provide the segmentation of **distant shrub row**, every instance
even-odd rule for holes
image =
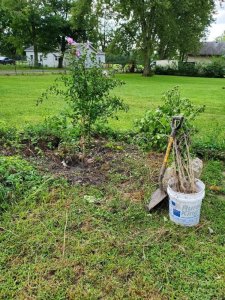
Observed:
[[[155,67],[155,74],[162,75],[172,75],[183,76],[202,77],[219,78],[223,78],[225,75],[225,60],[223,59],[216,59],[209,63],[193,63],[187,62],[179,63],[178,65],[158,66]]]
[[[152,74],[165,75],[187,76],[196,77],[221,78],[225,78],[225,58],[218,58],[212,60],[212,61],[208,63],[204,63],[184,62],[170,64],[166,66],[162,66],[158,65],[154,62],[152,64]],[[117,64],[107,64],[106,66],[111,69],[115,72],[122,73],[142,73],[144,68],[142,64]]]

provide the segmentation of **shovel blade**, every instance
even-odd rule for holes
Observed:
[[[150,201],[148,205],[148,210],[150,211],[152,209],[167,197],[167,196],[166,192],[165,192],[159,188],[152,194]]]

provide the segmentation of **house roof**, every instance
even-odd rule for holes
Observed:
[[[97,54],[100,55],[105,55],[105,53],[100,50],[96,50],[96,47],[95,49],[91,42],[89,42],[89,48]],[[76,43],[77,46],[81,48],[86,47],[86,44],[84,43]]]
[[[34,52],[34,48],[35,47],[31,46],[27,48],[23,51],[28,52]],[[58,52],[57,50],[56,50],[54,51],[50,52],[54,54]],[[43,53],[40,51],[38,51],[38,53]]]
[[[105,53],[99,50],[98,52],[92,45],[92,43],[89,43],[89,45],[90,49],[100,55],[104,55]],[[34,48],[35,47],[31,46],[27,48],[26,47],[25,52],[34,52]],[[82,47],[86,44],[80,43],[76,43],[77,46],[81,48]],[[57,52],[57,51],[58,50],[54,51]]]
[[[96,53],[99,55],[104,55],[106,54],[102,51],[100,50]]]
[[[203,56],[218,56],[225,55],[225,42],[204,42],[203,44],[202,42],[202,47],[201,47],[199,52],[198,55]]]
[[[24,50],[27,52],[33,52],[34,51],[34,47],[32,46],[27,48]]]

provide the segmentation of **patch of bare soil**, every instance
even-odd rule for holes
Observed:
[[[135,168],[142,167],[148,168],[150,171],[149,175],[152,182],[157,182],[159,168],[160,168],[163,157],[161,154],[153,153],[144,154],[136,146],[128,144],[112,142],[98,139],[94,141],[91,147],[89,155],[84,160],[81,153],[75,151],[70,155],[64,151],[64,156],[58,147],[52,150],[42,147],[42,156],[40,157],[30,145],[24,148],[23,152],[26,157],[35,161],[41,171],[51,173],[58,178],[62,177],[68,180],[72,184],[77,184],[84,185],[88,184],[97,185],[102,184],[109,181],[112,176],[116,176],[120,178],[119,183],[121,186],[126,185],[131,183],[130,179],[136,180],[140,179],[141,173],[133,176],[132,171],[135,175]],[[135,192],[134,198],[138,200],[142,195],[142,191]],[[130,197],[130,192],[133,193],[133,191],[127,191],[127,197]]]
[[[147,163],[152,172],[151,177],[153,182],[157,182],[158,183],[159,172],[163,162],[164,156],[164,154],[162,153],[154,152],[151,152],[147,153]]]

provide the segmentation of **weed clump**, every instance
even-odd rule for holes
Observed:
[[[144,117],[137,121],[136,120],[137,133],[136,140],[138,144],[142,147],[147,150],[151,149],[154,150],[161,151],[165,150],[167,144],[167,140],[169,135],[171,131],[171,120],[173,116],[181,115],[185,116],[185,125],[183,128],[185,132],[196,132],[196,128],[194,127],[193,122],[199,114],[203,112],[205,108],[204,106],[200,106],[196,107],[192,103],[188,98],[182,98],[180,94],[180,90],[178,86],[177,86],[172,89],[168,91],[163,95],[162,99],[164,103],[155,110],[150,110],[146,112]]]
[[[34,167],[30,165],[27,161],[17,156],[1,156],[0,159],[0,211],[7,209],[11,205],[16,202],[17,202],[25,197],[35,191],[42,182],[44,178],[38,174]]]

